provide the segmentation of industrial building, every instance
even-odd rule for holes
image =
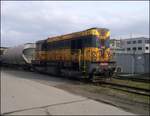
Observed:
[[[123,49],[122,46],[122,40],[112,39],[110,39],[110,48],[113,54],[118,53],[124,53],[125,51],[124,47]]]
[[[131,38],[122,40],[122,47],[125,51],[126,53],[141,54],[146,53],[150,53],[150,42],[149,38],[141,37],[137,37],[139,38]]]
[[[150,58],[150,42],[149,38],[141,37],[137,37],[139,38],[133,38],[118,40],[112,39],[110,43],[110,48],[112,49],[113,55],[113,61],[114,59],[117,63],[117,66],[121,68],[121,73],[138,74],[142,74],[149,73],[150,67],[149,69],[150,62],[149,64]]]

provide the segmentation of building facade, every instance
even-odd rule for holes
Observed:
[[[150,73],[149,70],[150,70],[149,66],[150,58],[150,42],[149,38],[139,37],[137,38],[132,38],[119,40],[111,39],[110,42],[110,47],[112,51],[113,55],[113,61],[116,61],[117,65],[117,66],[121,68],[121,73],[136,74],[141,74]]]
[[[122,47],[125,51],[125,53],[140,54],[146,53],[150,53],[150,42],[149,38],[141,37],[137,37],[139,38],[131,38],[122,40]]]
[[[113,54],[120,53],[124,53],[125,51],[125,50],[122,46],[122,40],[112,39],[110,39],[110,48]]]

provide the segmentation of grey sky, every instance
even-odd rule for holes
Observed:
[[[53,36],[57,35],[66,34],[71,32],[80,31],[88,28],[95,27],[103,27],[107,28],[111,30],[111,37],[124,38],[129,37],[132,32],[132,36],[149,36],[149,5],[148,1],[144,1],[136,2],[138,1],[128,2],[127,1],[121,2],[110,1],[104,2],[80,2],[82,1],[76,2],[69,2],[65,1],[61,2],[52,1],[54,2],[46,1],[25,1],[27,2],[21,1],[2,1],[1,4],[1,42],[2,46],[12,46],[17,45],[28,42],[34,42],[38,40],[45,39],[49,36]]]

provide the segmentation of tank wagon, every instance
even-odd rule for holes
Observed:
[[[116,66],[116,63],[111,61],[112,57],[112,56],[109,45],[110,32],[108,29],[104,28],[92,28],[87,30],[73,33],[54,37],[50,37],[44,40],[37,41],[36,44],[35,54],[35,58],[32,62],[33,67],[37,70],[41,72],[45,72],[47,73],[61,75],[74,76],[84,78],[88,78],[93,80],[96,78],[102,79],[106,78],[110,78],[113,74],[115,70]]]
[[[30,69],[32,65],[32,62],[31,61],[35,58],[34,53],[35,55],[34,51],[35,53],[35,44],[33,43],[28,43],[14,47],[10,48],[1,56],[2,64],[8,66],[21,66],[25,69]]]

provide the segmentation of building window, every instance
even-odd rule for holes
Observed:
[[[131,44],[131,41],[127,41],[127,44]]]
[[[130,51],[130,48],[127,48],[127,51]]]
[[[142,40],[138,40],[138,43],[142,43]]]
[[[133,44],[136,44],[136,41],[133,41]]]
[[[145,43],[150,43],[150,40],[145,40]]]
[[[142,50],[142,47],[138,47],[138,50]]]
[[[146,47],[144,48],[147,50],[150,48]]]
[[[136,50],[136,47],[133,47],[132,50]]]

